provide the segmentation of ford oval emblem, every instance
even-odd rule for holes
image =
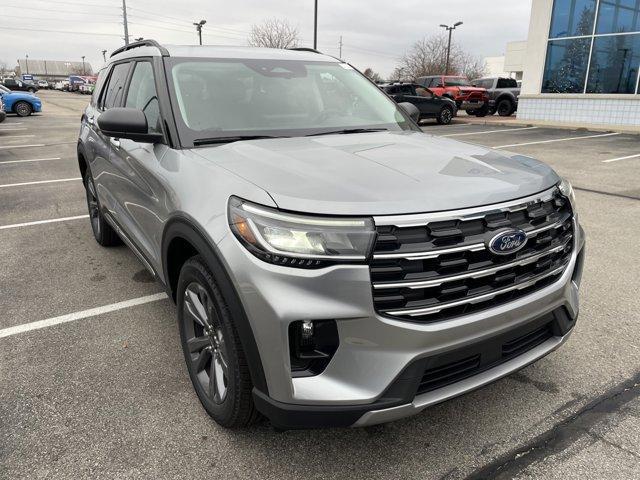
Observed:
[[[489,241],[488,246],[491,252],[498,255],[507,255],[512,254],[524,248],[527,242],[527,235],[523,230],[517,229],[510,229],[501,232],[496,235]]]

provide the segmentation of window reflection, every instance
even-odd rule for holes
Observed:
[[[550,34],[550,38],[566,37],[592,35],[596,8],[596,0],[555,0],[553,10]]]
[[[542,93],[583,93],[584,91],[587,67],[591,42],[591,38],[579,38],[581,39],[559,40],[550,41],[548,47],[546,63],[543,80]]]
[[[594,44],[588,80],[587,93],[616,93],[631,94],[635,93],[638,76],[638,68],[640,64],[640,34],[636,35],[620,35],[604,37],[597,37]]]
[[[601,0],[599,10],[597,28],[597,34],[616,33],[640,31],[640,0]]]

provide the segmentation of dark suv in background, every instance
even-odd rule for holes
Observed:
[[[451,99],[456,103],[458,109],[467,111],[467,113],[479,116],[484,116],[488,111],[488,97],[485,89],[473,86],[466,77],[458,76],[437,75],[435,76],[426,76],[417,78],[416,83],[431,90],[434,94]]]
[[[486,77],[471,81],[473,85],[486,89],[488,94],[489,100],[488,104],[490,116],[497,112],[500,116],[508,117],[517,110],[518,100],[520,93],[520,87],[515,79],[503,77]]]
[[[19,79],[11,78],[6,78],[2,83],[4,86],[13,91],[25,91],[30,93],[34,93],[39,90],[38,86],[32,83],[28,83],[23,81]]]
[[[407,102],[413,104],[420,112],[419,120],[428,119],[435,119],[439,124],[448,125],[457,114],[457,107],[455,102],[449,98],[438,96],[429,89],[416,84],[406,83],[392,83],[388,84],[381,84],[378,86],[398,103]]]

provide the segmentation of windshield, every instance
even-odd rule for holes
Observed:
[[[449,87],[450,86],[472,86],[470,82],[465,78],[445,78],[445,86]]]
[[[399,111],[397,105],[361,74],[346,64],[334,62],[307,62],[286,60],[219,59],[169,59],[167,68],[172,90],[172,99],[183,144],[191,144],[208,139],[236,136],[294,136],[315,135],[342,130],[381,129],[396,131],[417,129],[407,117]]]

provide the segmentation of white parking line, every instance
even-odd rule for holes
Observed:
[[[519,131],[537,129],[540,127],[524,127],[520,128],[506,129],[496,130],[484,131],[474,132],[456,133],[454,134],[442,135],[442,137],[466,136],[473,135],[500,133]]]
[[[604,134],[590,135],[585,136],[573,137],[569,137],[549,140],[530,142],[514,144],[497,146],[491,148],[498,149],[532,145],[553,143],[558,142],[578,140],[606,137],[619,135],[622,133],[608,133]]]
[[[0,188],[5,188],[21,186],[37,185],[44,184],[64,182],[82,180],[81,177],[77,177],[73,178],[59,179],[52,180],[36,181],[32,182],[28,182],[9,184],[0,185]]]
[[[15,149],[20,148],[39,147],[43,147],[46,145],[44,144],[31,144],[29,145],[25,145],[5,146],[0,146],[0,149]]]
[[[83,215],[70,217],[65,217],[43,220],[22,223],[16,224],[12,224],[0,226],[0,230],[18,228],[31,226],[51,223],[55,223],[89,218],[88,214]]]
[[[0,127],[0,132],[9,131],[20,131],[27,130],[27,127],[10,128],[6,128]]]
[[[612,159],[604,160],[603,159],[602,163],[607,163],[636,158],[640,158],[640,154],[636,154],[634,155],[633,155],[622,157]]]
[[[31,162],[48,161],[57,160],[61,160],[61,157],[51,157],[53,158],[48,158],[28,159],[18,160],[2,161],[1,160],[0,165],[7,164],[24,163]]]
[[[159,293],[99,307],[60,316],[10,327],[0,330],[0,338],[6,337],[53,326],[99,315],[161,300],[168,298],[166,293]]]
[[[20,138],[35,137],[34,133],[29,135],[16,135],[4,136],[0,136],[0,139],[16,138]]]

